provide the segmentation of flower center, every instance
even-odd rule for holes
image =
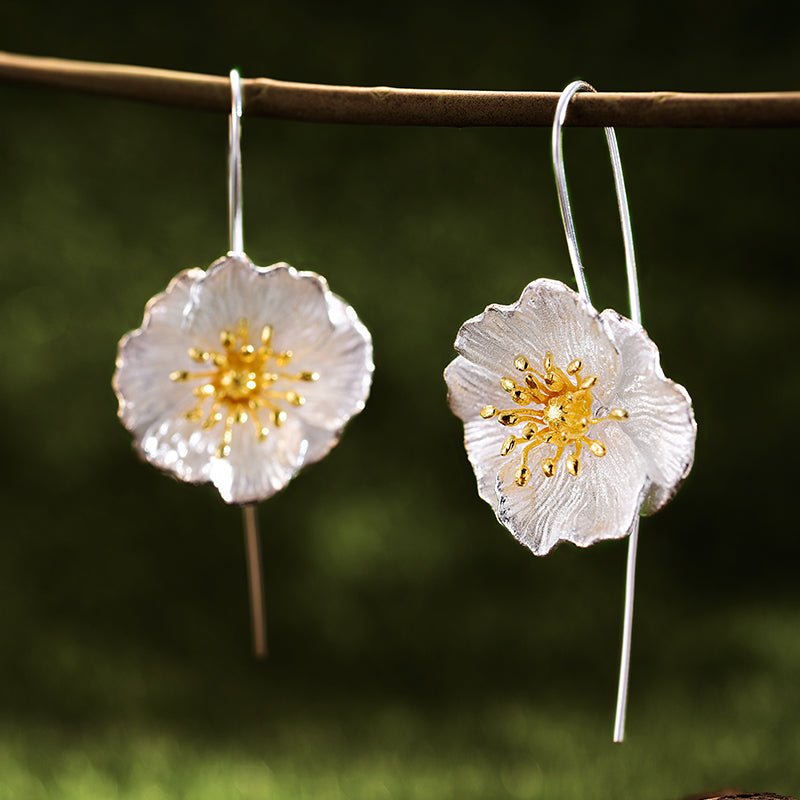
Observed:
[[[583,362],[576,358],[563,370],[555,364],[552,353],[547,353],[543,360],[543,371],[533,369],[525,356],[519,355],[514,360],[515,369],[524,375],[521,383],[510,377],[502,377],[500,385],[520,408],[501,410],[492,405],[484,406],[479,413],[483,419],[496,418],[502,425],[510,427],[524,425],[519,436],[511,435],[501,445],[501,456],[507,456],[519,445],[522,449],[522,459],[515,475],[515,482],[522,487],[530,481],[531,473],[528,462],[532,452],[544,443],[556,446],[555,455],[540,460],[540,468],[546,478],[554,477],[559,462],[567,448],[573,448],[566,460],[567,473],[575,477],[579,474],[581,449],[586,446],[595,457],[602,457],[608,452],[604,443],[586,436],[591,427],[605,420],[621,421],[628,418],[628,411],[614,407],[603,417],[593,417],[593,389],[597,383],[597,376],[582,377]]]
[[[272,347],[273,328],[268,324],[261,329],[257,347],[251,343],[248,320],[240,319],[235,330],[225,330],[220,333],[221,351],[205,351],[198,348],[189,348],[188,355],[197,363],[207,365],[210,369],[197,372],[182,370],[171,372],[170,379],[174,381],[203,381],[192,390],[198,402],[185,416],[188,420],[201,423],[203,428],[212,429],[219,423],[224,423],[222,437],[216,456],[223,458],[229,455],[234,425],[252,421],[258,441],[264,441],[269,434],[269,426],[262,421],[262,412],[275,427],[280,427],[288,417],[280,402],[299,407],[305,403],[305,397],[293,390],[283,390],[275,385],[285,381],[311,382],[320,379],[317,372],[288,373],[277,371],[291,362],[293,355],[290,351],[275,352]]]

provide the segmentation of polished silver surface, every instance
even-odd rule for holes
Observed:
[[[583,296],[561,282],[541,277],[527,285],[517,302],[507,305],[493,304],[461,326],[454,345],[458,355],[444,372],[451,409],[463,422],[465,447],[476,477],[479,495],[491,506],[499,522],[536,555],[544,555],[564,541],[586,548],[598,541],[626,537],[638,515],[654,513],[670,499],[692,465],[696,431],[689,396],[683,387],[665,377],[660,366],[658,350],[641,326],[609,309],[599,313]],[[624,408],[629,414],[625,421],[598,420],[593,435],[608,447],[602,459],[586,453],[578,476],[568,474],[563,465],[550,477],[543,477],[537,463],[541,457],[556,457],[560,448],[554,443],[540,443],[531,459],[534,473],[526,486],[515,484],[516,456],[503,455],[503,442],[516,428],[500,424],[496,415],[484,418],[480,412],[489,405],[497,409],[517,408],[500,382],[517,372],[516,357],[521,354],[533,365],[541,364],[549,352],[558,366],[580,357],[589,375],[598,378],[592,389],[593,412],[604,418],[611,408]]]
[[[119,417],[134,436],[138,450],[152,464],[186,482],[213,482],[225,502],[237,505],[259,502],[282,490],[302,467],[320,460],[337,444],[348,421],[363,409],[370,388],[373,369],[371,336],[352,308],[330,290],[324,277],[310,271],[299,271],[282,262],[262,269],[243,256],[228,255],[213,263],[208,270],[193,269],[180,273],[163,292],[148,302],[141,326],[121,339],[113,383],[119,399]],[[208,427],[186,418],[186,413],[197,404],[196,383],[170,380],[171,371],[197,369],[189,353],[193,347],[212,352],[219,344],[220,331],[230,329],[245,318],[255,332],[271,324],[276,351],[293,351],[291,370],[319,373],[318,381],[300,384],[288,383],[287,388],[299,388],[306,400],[300,407],[279,400],[287,414],[285,422],[261,442],[249,422],[233,426],[230,455],[218,457],[222,425]]]
[[[229,200],[229,248],[231,253],[243,254],[242,179],[241,144],[241,122],[243,111],[242,96],[240,76],[237,70],[233,69],[230,73],[231,95],[231,110],[229,118],[228,196]]]

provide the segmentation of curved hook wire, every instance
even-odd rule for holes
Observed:
[[[583,91],[596,92],[591,85],[583,81],[574,81],[564,89],[557,104],[552,131],[552,158],[560,207],[571,261],[579,292],[586,300],[590,301],[584,268],[581,260],[567,186],[562,143],[562,130],[570,102],[574,95]],[[613,739],[616,744],[624,740],[629,681],[634,603],[636,562],[638,545],[639,521],[638,515],[630,528],[627,562],[621,655]],[[642,325],[637,273],[630,215],[619,150],[615,130],[611,127],[604,128],[611,161],[624,246],[630,310],[630,318],[637,324]]]
[[[238,70],[234,69],[230,73],[231,95],[231,110],[229,120],[228,196],[229,226],[229,242],[230,252],[239,254],[243,254],[242,187],[241,143],[242,93],[240,76]]]
[[[552,158],[560,207],[571,261],[579,291],[583,297],[589,301],[589,293],[577,240],[567,185],[562,143],[562,130],[570,102],[575,94],[584,91],[593,92],[597,91],[589,84],[579,80],[571,83],[564,89],[557,104],[552,131]],[[618,144],[614,128],[604,128],[611,161],[624,246],[631,320],[641,325],[641,314],[635,256],[630,214]]]

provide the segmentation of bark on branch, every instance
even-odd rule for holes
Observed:
[[[460,127],[477,126],[551,126],[559,92],[518,92],[412,89],[381,87],[356,87],[287,82],[268,78],[246,78],[242,80],[245,114],[309,122]],[[659,92],[605,92],[578,94],[571,105],[566,124],[578,126],[655,127],[671,128],[800,127],[800,92],[716,93]],[[0,83],[33,84],[173,106],[226,113],[230,106],[229,82],[227,77],[140,67],[18,55],[0,51]]]

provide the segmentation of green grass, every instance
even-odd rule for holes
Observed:
[[[642,800],[678,798],[706,789],[768,789],[789,793],[798,786],[800,738],[795,713],[799,697],[800,646],[788,647],[796,621],[790,613],[769,607],[738,609],[708,616],[646,656],[667,661],[661,686],[653,682],[642,692],[635,674],[627,742],[621,746],[610,743],[613,694],[577,686],[571,695],[562,682],[506,692],[496,685],[491,698],[450,691],[422,702],[395,690],[381,693],[375,681],[327,692],[320,686],[304,686],[273,663],[257,667],[240,663],[201,699],[192,675],[192,665],[128,657],[103,664],[104,654],[79,647],[51,654],[55,661],[71,659],[75,672],[94,675],[93,690],[84,685],[83,692],[106,697],[105,719],[66,725],[40,718],[21,719],[0,729],[0,798],[300,798],[519,798],[636,797]],[[722,639],[739,660],[708,657],[707,644]],[[149,685],[147,675],[170,676],[171,688]],[[174,699],[182,694],[193,696],[202,708]],[[583,659],[588,670],[595,654],[586,652]],[[676,666],[673,647],[685,650]]]

